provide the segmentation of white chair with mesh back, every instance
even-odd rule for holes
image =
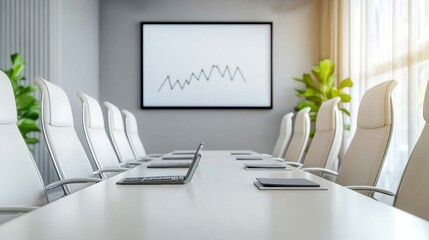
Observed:
[[[279,135],[274,148],[272,154],[260,154],[268,157],[272,157],[274,159],[282,158],[285,154],[286,150],[291,138],[292,134],[292,118],[294,114],[295,113],[288,113],[286,114],[285,114],[281,122]]]
[[[308,142],[309,137],[310,133],[310,120],[309,113],[311,109],[307,107],[297,112],[294,123],[293,131],[293,135],[287,148],[285,153],[284,158],[273,158],[276,160],[282,161],[287,164],[298,167],[302,167],[302,163],[300,163],[301,160]]]
[[[0,70],[0,152],[1,156],[0,161],[0,223],[15,217],[22,213],[28,212],[49,202],[45,191],[68,184],[87,182],[88,179],[68,179],[64,181],[55,182],[45,187],[45,186],[30,151],[21,135],[17,125],[17,114],[14,93],[9,78]]]
[[[75,130],[74,125],[72,112],[69,100],[64,90],[58,86],[39,77],[33,81],[39,86],[42,95],[41,114],[41,121],[43,134],[47,144],[49,152],[54,164],[56,170],[61,180],[65,180],[71,178],[83,178],[87,180],[86,182],[98,182],[102,180],[95,177],[105,172],[111,172],[111,169],[93,171],[88,158]],[[88,183],[63,186],[67,195],[91,185]]]
[[[322,103],[319,109],[317,117],[315,133],[303,162],[303,169],[308,167],[313,168],[315,167],[320,168],[326,168],[337,171],[336,159],[337,160],[341,145],[343,132],[342,116],[338,108],[338,103],[342,100],[338,97],[333,98]]]
[[[314,173],[322,173],[337,176],[336,183],[345,186],[356,185],[371,186],[375,186],[377,182],[389,145],[393,127],[393,119],[392,92],[397,85],[396,81],[393,80],[384,82],[373,87],[366,92],[362,98],[359,108],[357,119],[357,127],[354,136],[337,172],[329,169],[321,168],[307,168],[306,171]],[[372,196],[373,192],[367,192],[367,196]]]
[[[129,111],[125,109],[121,110],[125,116],[125,125],[126,135],[130,144],[132,150],[137,160],[138,159],[142,159],[147,157],[152,158],[160,157],[164,155],[165,154],[147,154],[138,132],[138,126],[137,121],[134,115]]]
[[[123,120],[122,115],[119,109],[114,105],[108,102],[104,102],[104,104],[108,110],[108,126],[110,137],[112,141],[115,150],[120,160],[125,163],[127,162],[144,161],[148,161],[154,159],[149,157],[141,158],[137,159],[133,152],[125,132]]]
[[[347,186],[350,188],[359,191],[373,191],[396,197],[394,199],[393,206],[429,221],[429,142],[429,82],[428,82],[424,99],[423,116],[425,122],[424,127],[410,157],[404,172],[396,194],[382,188],[371,186]]]
[[[99,104],[97,100],[87,95],[82,92],[77,93],[82,102],[82,113],[83,127],[86,139],[91,153],[96,164],[98,169],[106,169],[117,170],[117,172],[128,170],[127,168],[120,168],[125,164],[121,164],[112,145],[109,139],[105,130],[103,113]],[[118,173],[104,173],[103,173],[105,177],[109,177]]]

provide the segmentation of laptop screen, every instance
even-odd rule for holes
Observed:
[[[189,169],[185,177],[185,181],[189,179],[189,181],[190,181],[198,165],[199,159],[200,161],[201,155],[199,153],[202,149],[204,145],[204,143],[200,143],[200,144],[197,149],[195,153]]]

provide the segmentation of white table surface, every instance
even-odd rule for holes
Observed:
[[[283,171],[247,171],[243,169],[243,162],[261,163],[261,161],[236,161],[225,151],[204,151],[200,164],[191,182],[186,185],[123,186],[114,184],[123,177],[175,174],[185,174],[186,169],[147,169],[144,165],[135,168],[61,199],[6,223],[0,226],[0,240],[41,239],[45,240],[88,239],[116,239],[241,239],[327,239],[331,240],[340,239],[378,239],[429,239],[429,222],[320,178],[299,170]],[[319,183],[329,190],[258,190],[253,183],[255,177],[304,177]],[[156,160],[166,162],[176,162],[179,160]]]

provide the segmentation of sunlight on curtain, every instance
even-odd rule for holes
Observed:
[[[400,83],[394,93],[394,129],[389,152],[377,185],[396,191],[409,156],[423,127],[423,119],[422,115],[424,92],[429,76],[429,0],[387,0],[383,1],[363,0],[351,0],[347,3],[349,15],[349,24],[344,26],[350,35],[349,42],[349,73],[355,84],[351,92],[354,99],[350,107],[352,114],[352,126],[356,126],[356,117],[360,98],[368,88],[387,80],[394,79]],[[376,197],[385,202],[391,202],[391,198],[379,195]]]

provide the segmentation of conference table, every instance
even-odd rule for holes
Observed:
[[[148,169],[145,164],[129,170],[14,219],[0,226],[0,240],[41,239],[45,240],[90,239],[116,240],[121,239],[246,239],[327,239],[331,240],[360,239],[429,239],[429,222],[314,175],[292,168],[285,170],[262,170],[248,171],[243,169],[243,163],[276,162],[266,157],[261,161],[240,161],[231,156],[230,151],[203,151],[201,161],[191,182],[184,185],[116,185],[117,181],[125,177],[186,174],[187,169]],[[252,183],[257,177],[306,178],[318,183],[328,190],[260,190]],[[178,162],[178,160],[164,160],[158,159],[151,162]]]

